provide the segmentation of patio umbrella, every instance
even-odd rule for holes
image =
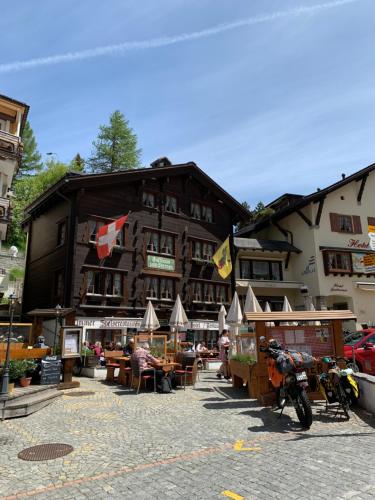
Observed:
[[[270,305],[268,301],[266,301],[265,306],[264,312],[271,312],[271,310]],[[270,321],[272,322],[266,322],[266,326],[270,327],[274,327],[275,326],[274,322]]]
[[[243,316],[237,292],[235,292],[233,298],[226,320],[227,323],[231,326],[230,330],[231,334],[230,338],[231,338],[230,356],[237,351],[234,343],[233,345],[234,338],[232,337],[238,335],[238,330],[241,325]]]
[[[244,311],[245,313],[252,312],[263,312],[261,307],[250,285],[249,284],[247,291],[245,303],[244,307]]]
[[[147,307],[143,318],[141,322],[140,329],[142,330],[150,331],[152,336],[152,332],[160,327],[160,324],[157,317],[151,301],[148,301]]]
[[[285,312],[293,312],[293,311],[289,302],[286,296],[284,296],[284,300],[283,307],[282,311]],[[299,324],[297,322],[293,322],[289,323],[290,322],[285,322],[280,324],[288,326],[295,326]]]
[[[224,305],[221,305],[218,316],[219,331],[220,335],[222,332],[226,327],[225,316],[226,318],[227,313],[225,308]]]
[[[182,304],[179,294],[178,294],[172,311],[169,323],[170,327],[176,328],[175,345],[175,351],[177,346],[178,333],[178,329],[184,327],[188,323],[188,319]]]

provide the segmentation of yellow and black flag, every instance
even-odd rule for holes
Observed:
[[[228,277],[232,271],[232,264],[230,250],[229,236],[219,248],[213,256],[213,260],[218,269],[219,275],[224,279]]]

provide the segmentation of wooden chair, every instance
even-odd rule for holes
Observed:
[[[189,365],[184,368],[186,369],[179,369],[174,371],[176,377],[179,378],[184,381],[183,386],[185,391],[186,389],[186,383],[189,377],[190,379],[191,377],[191,384],[194,388],[196,382],[198,371],[198,359],[195,359],[193,365],[189,366]]]
[[[155,368],[150,368],[154,371],[152,375],[148,374],[143,374],[143,372],[139,367],[138,362],[135,360],[131,359],[131,387],[135,389],[134,384],[135,381],[137,381],[137,385],[136,394],[138,394],[142,381],[146,381],[145,382],[146,385],[147,380],[153,379],[154,389],[155,394],[156,392],[156,372]]]

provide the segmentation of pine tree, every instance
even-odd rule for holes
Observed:
[[[110,115],[109,126],[101,125],[97,140],[93,142],[94,151],[92,156],[89,160],[89,164],[92,171],[98,173],[132,169],[140,166],[140,160],[141,150],[137,148],[137,136],[129,126],[129,123],[120,111],[116,111]]]
[[[70,164],[70,169],[75,172],[80,173],[84,173],[85,169],[85,161],[78,152],[75,157],[73,159]]]
[[[42,169],[43,166],[41,156],[37,148],[36,140],[32,129],[30,125],[29,121],[27,121],[24,128],[22,135],[23,149],[23,153],[21,162],[19,170],[17,176],[19,178],[25,176],[34,174]]]

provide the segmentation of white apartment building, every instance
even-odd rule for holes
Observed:
[[[10,189],[13,178],[18,169],[22,153],[22,146],[21,135],[26,122],[29,107],[25,104],[0,94],[0,241],[6,240],[7,229],[10,219]]]
[[[285,294],[294,309],[309,308],[312,301],[316,309],[351,309],[357,316],[358,323],[365,325],[375,325],[375,271],[364,264],[364,256],[375,253],[369,247],[368,225],[375,225],[375,163],[347,177],[343,175],[339,182],[306,196],[285,194],[268,205],[274,213],[237,231],[234,243],[238,250],[236,262],[237,291],[243,295],[248,284],[252,286],[255,293],[262,303],[269,300],[272,310],[280,310]]]

